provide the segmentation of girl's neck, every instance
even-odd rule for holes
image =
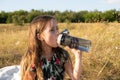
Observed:
[[[43,53],[42,51],[42,56],[48,59],[50,59],[52,57],[53,53],[52,47],[49,46],[45,46],[44,49]]]

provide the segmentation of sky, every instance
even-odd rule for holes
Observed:
[[[113,9],[120,10],[120,0],[0,0],[0,12],[2,11],[9,12],[21,10],[31,11],[29,10],[33,9],[37,10],[52,11],[63,11],[67,10],[70,11],[68,10],[75,11],[80,11],[85,10],[92,11],[96,10],[100,11],[104,11]]]

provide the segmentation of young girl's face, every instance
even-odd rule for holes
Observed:
[[[48,24],[47,24],[45,29],[42,33],[42,37],[43,39],[46,43],[48,45],[55,48],[56,47],[58,46],[57,41],[58,33],[59,35],[58,28],[56,20],[52,19],[49,23],[48,21]]]

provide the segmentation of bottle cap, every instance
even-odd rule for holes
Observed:
[[[61,43],[61,39],[63,34],[59,34],[58,39],[57,37],[57,42],[59,46]]]

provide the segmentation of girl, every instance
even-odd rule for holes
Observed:
[[[81,68],[82,52],[78,50],[68,48],[74,53],[75,57],[75,61],[74,68],[73,67],[71,60],[67,51],[59,47],[57,43],[57,39],[59,32],[58,33],[58,28],[57,23],[55,18],[51,16],[39,16],[35,18],[34,18],[30,25],[29,32],[29,36],[28,49],[26,53],[23,57],[21,63],[21,80],[63,80],[64,78],[64,74],[65,70],[66,72],[72,80],[79,80],[80,78],[81,72]]]

